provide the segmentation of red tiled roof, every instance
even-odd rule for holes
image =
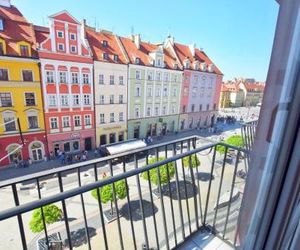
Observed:
[[[240,89],[239,85],[234,83],[230,84],[224,84],[223,82],[221,89],[221,91],[226,92],[224,91],[234,92],[238,92]]]
[[[203,63],[204,62],[208,65],[213,64],[212,62],[206,54],[202,51],[201,51],[197,48],[195,48],[195,55],[193,56],[189,47],[189,46],[177,43],[174,43],[173,47],[178,57],[181,62],[182,65],[185,59],[189,59],[189,60],[192,65],[195,61],[199,61],[199,63]],[[215,64],[213,72],[217,74],[222,74],[222,73]],[[199,71],[201,71],[200,68]]]
[[[36,40],[38,43],[42,43],[44,41],[48,38],[49,34],[50,33],[49,28],[41,26],[34,25],[34,29],[36,38]]]
[[[53,19],[60,20],[66,22],[77,24],[79,24],[79,23],[70,13],[65,10],[64,10],[60,12],[50,16],[50,18],[55,18]]]
[[[98,61],[108,62],[113,63],[120,63],[125,64],[127,63],[126,59],[121,50],[120,46],[119,46],[117,41],[115,35],[104,32],[98,32],[93,29],[86,26],[85,28],[86,32],[86,37],[88,41],[93,54],[94,59]],[[103,53],[108,53],[109,57],[109,59],[107,60],[103,59]],[[104,40],[108,42],[108,46],[107,47],[103,47],[102,42]],[[119,59],[119,61],[115,61],[114,59],[114,55],[118,55]]]
[[[16,7],[12,5],[11,7],[6,7],[0,6],[0,15],[4,21],[4,30],[0,32],[0,38],[4,39],[6,43],[7,54],[9,55],[18,56],[18,52],[17,43],[21,41],[27,42],[31,44],[31,53],[33,57],[37,57],[36,46],[36,41],[34,32],[33,25],[26,20],[22,14]]]
[[[132,39],[127,38],[123,37],[119,37],[127,54],[131,63],[134,64],[136,58],[140,58],[140,63],[139,65],[149,66],[153,66],[150,55],[149,54],[159,49],[159,45],[157,45],[145,42],[140,41],[140,48],[139,50]],[[176,63],[176,59],[170,54],[168,50],[164,49],[163,50],[164,54],[164,58],[165,68],[172,69],[174,69],[174,64]]]
[[[244,85],[246,89],[246,90],[250,91],[248,90],[253,91],[264,91],[265,85],[256,83],[244,83]]]

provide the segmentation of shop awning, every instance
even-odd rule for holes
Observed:
[[[106,146],[106,149],[110,155],[119,154],[125,152],[134,150],[146,147],[147,145],[144,141],[140,140],[130,140],[122,143],[118,143],[111,145]]]

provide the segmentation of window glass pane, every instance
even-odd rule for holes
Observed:
[[[28,81],[32,82],[33,80],[33,74],[31,70],[22,70],[23,81]]]

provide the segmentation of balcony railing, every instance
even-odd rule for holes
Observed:
[[[241,130],[241,132],[243,140],[245,147],[248,151],[252,150],[252,148],[254,141],[256,133],[256,129],[258,122],[258,120],[254,120],[256,121],[253,121],[242,123]]]
[[[179,246],[200,229],[208,230],[234,247],[239,246],[237,225],[244,184],[245,180],[237,173],[246,168],[247,161],[244,160],[247,154],[246,150],[222,143],[213,143],[205,141],[199,137],[188,137],[183,139],[146,147],[141,150],[134,151],[129,154],[121,154],[65,166],[10,180],[0,182],[0,195],[5,194],[1,202],[0,223],[1,236],[6,238],[0,242],[0,248],[33,249],[37,246],[41,249],[70,249],[80,247],[87,249],[172,249]],[[54,204],[62,210],[62,219],[52,224],[47,224],[49,215],[45,213],[45,205]],[[40,211],[40,233],[32,233],[29,226],[33,210]],[[195,155],[201,164],[196,164]],[[111,197],[106,200],[108,204],[104,203],[106,197]]]

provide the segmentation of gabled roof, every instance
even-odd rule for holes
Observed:
[[[152,60],[150,54],[158,50],[159,49],[159,45],[157,45],[141,41],[140,44],[140,49],[138,49],[133,40],[128,38],[123,37],[119,37],[125,50],[127,54],[131,64],[135,64],[135,59],[140,57],[140,61],[139,65],[148,66],[153,66]],[[172,69],[174,69],[174,65],[176,62],[176,60],[167,49],[163,49],[164,57],[165,68]]]
[[[255,91],[260,92],[264,91],[265,85],[256,83],[244,83],[244,85],[247,91]]]
[[[18,52],[17,43],[23,41],[27,42],[31,44],[31,53],[33,57],[37,57],[36,46],[36,41],[34,32],[33,25],[27,21],[19,10],[15,6],[11,5],[11,7],[6,7],[0,6],[0,15],[4,21],[4,30],[0,32],[0,38],[4,39],[6,43],[6,47],[7,55],[18,56]]]
[[[50,16],[48,17],[51,18],[62,21],[70,23],[79,24],[80,24],[68,11],[64,10],[62,11],[57,13]]]
[[[228,84],[229,83],[225,84],[223,83],[221,87],[221,91],[224,92],[228,91],[229,92],[238,92],[240,89],[239,84],[232,83]]]
[[[118,43],[116,36],[112,34],[110,34],[106,32],[99,32],[95,31],[95,29],[85,26],[86,35],[86,39],[88,40],[93,56],[95,60],[100,61],[114,63],[118,63],[127,64],[127,60],[123,54],[121,49]],[[103,57],[103,53],[107,53],[109,57],[109,59],[104,61]],[[107,41],[108,45],[107,47],[104,47],[102,43],[104,40]],[[114,59],[114,55],[118,55],[119,61],[115,61]]]
[[[197,62],[201,63],[205,62],[207,65],[213,64],[213,63],[207,55],[202,51],[201,51],[197,48],[195,48],[195,55],[193,56],[189,46],[182,44],[178,43],[174,43],[173,46],[174,50],[182,64],[184,64],[184,62],[187,58],[189,60],[192,65],[195,61],[199,61]],[[213,72],[217,74],[222,74],[222,73],[214,63],[214,68]],[[198,71],[201,71],[200,67]]]

